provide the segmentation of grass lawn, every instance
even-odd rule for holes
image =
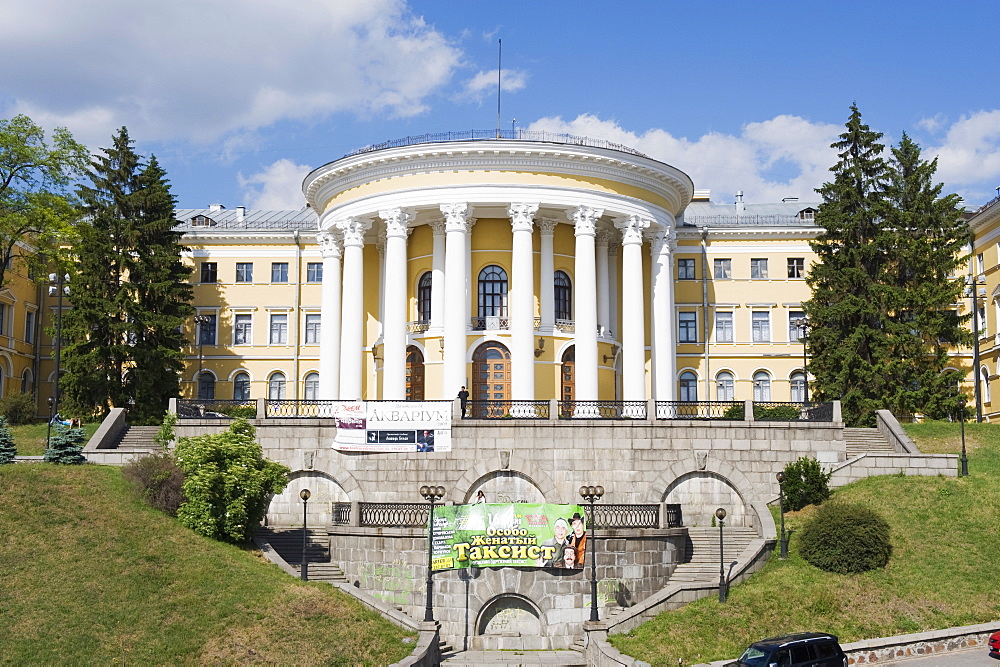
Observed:
[[[1000,425],[966,425],[970,477],[962,478],[890,476],[866,479],[834,491],[834,498],[871,505],[890,523],[893,552],[889,565],[883,570],[848,576],[825,573],[798,558],[796,535],[792,534],[789,559],[783,562],[775,555],[761,572],[731,589],[728,603],[720,604],[716,598],[705,598],[678,610],[663,613],[629,634],[610,637],[610,642],[626,654],[657,665],[686,664],[737,657],[748,644],[757,639],[797,631],[821,631],[835,633],[843,642],[986,622],[1000,618],[1000,599],[989,577],[1000,570],[1000,552],[995,529],[1000,512]],[[907,431],[925,452],[955,453],[961,450],[958,424],[934,422],[906,426]],[[808,518],[810,507],[799,513],[786,514],[786,525],[794,531]]]
[[[327,584],[299,582],[251,551],[203,538],[180,526],[175,520],[134,500],[118,468],[91,465],[20,464],[0,466],[0,628],[0,664],[149,664],[262,662],[276,664],[388,664],[410,654],[414,645],[402,640],[411,636]]]
[[[14,440],[18,455],[27,456],[39,456],[44,454],[46,447],[47,424],[43,422],[33,424],[14,426],[9,427]],[[88,440],[96,431],[101,423],[86,423],[82,427]]]

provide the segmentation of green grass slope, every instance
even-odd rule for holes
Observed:
[[[119,469],[94,465],[61,467],[48,464],[19,464],[0,467],[0,664],[146,664],[267,662],[277,664],[385,664],[404,658],[414,646],[403,642],[406,633],[327,584],[303,584],[250,551],[205,539],[180,526],[176,521],[133,499]]]
[[[1000,567],[1000,543],[996,537],[1000,506],[1000,426],[967,425],[970,477],[962,478],[891,476],[865,479],[835,491],[834,498],[870,505],[890,523],[893,554],[886,569],[846,577],[820,571],[798,557],[796,536],[792,534],[789,560],[781,561],[775,554],[763,570],[731,590],[727,604],[720,604],[716,598],[705,598],[676,611],[666,612],[628,634],[610,637],[611,643],[624,653],[656,665],[702,662],[737,657],[752,640],[797,631],[824,631],[838,635],[843,642],[986,622],[1000,618],[1000,598],[992,581]],[[925,452],[952,453],[960,452],[959,425],[939,422],[906,426],[911,436]],[[786,526],[794,530],[803,523],[811,507],[797,514],[786,514]]]
[[[46,447],[47,423],[38,423],[8,427],[15,441],[18,456],[40,456],[44,454]],[[100,423],[87,423],[82,426],[87,439],[89,440],[99,427]]]

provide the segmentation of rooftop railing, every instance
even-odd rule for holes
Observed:
[[[449,132],[430,133],[405,137],[363,147],[343,156],[348,157],[393,148],[424,144],[461,141],[479,141],[499,139],[540,142],[600,148],[622,152],[641,157],[649,157],[635,149],[609,141],[560,133],[553,133],[541,131],[531,131],[518,128],[511,130],[500,129],[482,130],[468,130]]]

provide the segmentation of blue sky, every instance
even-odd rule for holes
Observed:
[[[747,202],[775,201],[787,195],[810,201],[836,158],[829,148],[856,101],[866,121],[892,144],[906,131],[932,156],[939,155],[939,180],[975,207],[996,195],[1000,180],[1000,102],[994,80],[1000,72],[1000,51],[994,45],[1000,22],[996,2],[853,1],[743,2],[505,2],[404,0],[175,0],[165,3],[137,3],[132,0],[5,0],[0,6],[0,61],[9,63],[0,82],[0,118],[24,112],[48,128],[62,124],[93,149],[108,145],[115,129],[127,125],[140,153],[157,155],[168,172],[179,207],[228,206],[299,208],[303,174],[362,145],[424,132],[496,127],[497,39],[503,39],[502,125],[596,136],[629,145],[690,173],[698,188],[711,188],[715,202],[732,202],[735,189],[745,190]]]

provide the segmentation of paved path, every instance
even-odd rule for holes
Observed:
[[[889,663],[879,663],[883,665],[897,665],[901,667],[987,667],[1000,667],[1000,660],[989,657],[987,648],[981,648],[957,651],[926,657],[901,660]]]
[[[491,667],[507,666],[512,667],[526,665],[546,665],[550,667],[558,665],[571,666],[582,666],[587,664],[580,652],[566,650],[553,650],[551,651],[469,651],[450,653],[443,656],[442,664],[451,667],[484,665]]]

